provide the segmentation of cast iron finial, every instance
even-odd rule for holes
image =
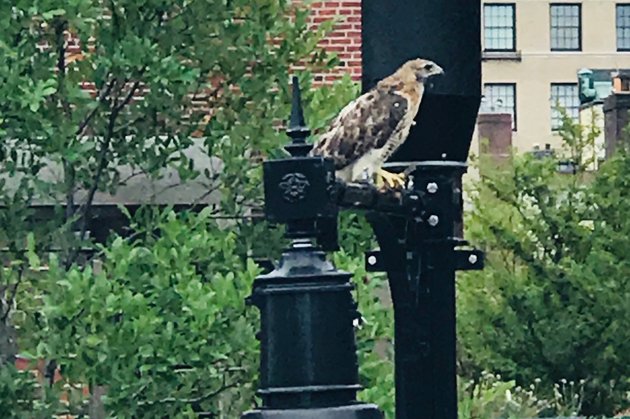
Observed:
[[[306,156],[312,147],[311,145],[306,143],[306,139],[311,133],[310,129],[306,126],[301,100],[301,95],[298,78],[297,76],[292,76],[292,107],[289,125],[286,132],[288,136],[292,138],[292,143],[286,146],[285,149],[293,156]]]

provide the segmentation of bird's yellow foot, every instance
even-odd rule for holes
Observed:
[[[403,174],[390,173],[380,168],[376,173],[376,184],[379,189],[404,189],[405,185],[405,175]]]

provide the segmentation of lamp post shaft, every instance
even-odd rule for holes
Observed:
[[[294,78],[291,120],[287,133],[293,140],[285,148],[292,157],[264,162],[265,214],[268,220],[286,225],[285,236],[293,241],[284,252],[276,269],[256,279],[249,301],[261,311],[261,328],[258,336],[261,348],[259,393],[263,402],[263,407],[243,414],[242,419],[382,419],[382,414],[375,405],[360,403],[355,399],[360,388],[353,322],[360,316],[352,296],[351,274],[339,271],[328,261],[320,243],[322,238],[328,239],[324,249],[336,249],[336,222],[339,208],[331,197],[336,185],[333,162],[319,157],[307,157],[310,145],[305,141],[310,132],[306,126],[301,106],[298,79]]]

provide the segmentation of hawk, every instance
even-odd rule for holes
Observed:
[[[413,124],[423,96],[425,81],[430,77],[444,73],[443,69],[434,62],[419,58],[405,62],[396,72],[380,81],[376,86],[344,107],[333,121],[328,130],[321,135],[309,154],[330,158],[334,161],[336,177],[342,181],[349,182],[371,179],[376,175],[378,184],[394,187],[405,185],[403,176],[384,171],[381,166],[397,149],[406,139]]]

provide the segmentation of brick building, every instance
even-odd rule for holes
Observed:
[[[313,3],[311,11],[311,23],[315,25],[333,19],[338,19],[339,23],[335,27],[334,31],[320,44],[329,51],[336,53],[341,62],[339,66],[330,72],[316,76],[316,81],[331,82],[346,74],[350,74],[355,81],[360,81],[361,75],[361,0],[341,1],[325,1]]]

